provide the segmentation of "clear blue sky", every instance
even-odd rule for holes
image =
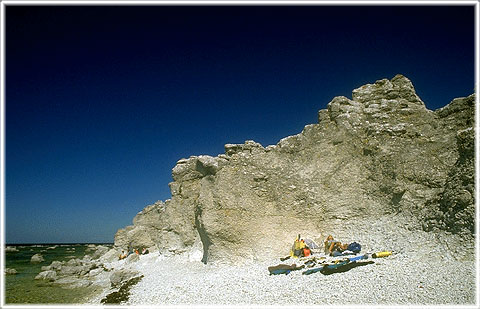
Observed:
[[[7,243],[65,242],[112,242],[116,230],[130,224],[133,217],[148,204],[170,198],[171,170],[179,158],[205,154],[215,156],[223,152],[225,143],[242,143],[250,138],[265,146],[276,143],[283,137],[299,133],[305,125],[317,122],[317,113],[336,95],[350,96],[353,88],[401,73],[411,79],[419,95],[430,109],[442,107],[456,97],[466,96],[474,92],[474,6],[417,6],[397,7],[353,6],[187,7],[158,6],[142,7],[6,6],[6,161],[5,232]]]

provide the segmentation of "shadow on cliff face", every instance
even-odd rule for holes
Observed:
[[[201,261],[205,264],[207,264],[209,246],[211,245],[211,242],[206,232],[202,222],[201,223],[202,210],[201,208],[198,204],[195,209],[195,226],[197,230],[201,240],[203,247],[203,256]]]
[[[448,231],[468,238],[474,235],[475,225],[475,156],[474,148],[475,144],[475,131],[471,129],[462,130],[457,133],[457,144],[459,157],[454,166],[450,169],[445,184],[443,192],[433,200],[428,202],[434,210],[426,219],[423,225],[424,230],[431,231],[436,228]]]

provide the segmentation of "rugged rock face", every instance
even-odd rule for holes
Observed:
[[[410,80],[400,74],[389,80],[383,79],[353,90],[352,99],[337,96],[318,115],[319,123],[307,125],[300,134],[284,138],[277,145],[265,147],[253,141],[225,145],[225,153],[217,156],[195,156],[179,160],[172,171],[173,182],[169,184],[172,195],[172,199],[148,206],[135,217],[132,225],[118,231],[115,237],[115,245],[122,248],[135,247],[157,248],[164,253],[189,252],[193,259],[200,259],[204,262],[226,258],[259,258],[263,254],[283,254],[298,233],[314,236],[318,244],[336,226],[357,220],[400,213],[412,219],[414,227],[429,230],[442,229],[472,239],[474,222],[474,95],[453,100],[449,105],[436,111],[428,110],[416,93]]]
[[[443,192],[437,198],[432,201],[436,211],[431,211],[424,223],[424,229],[428,231],[441,229],[460,234],[465,238],[473,235],[475,227],[475,170],[474,157],[475,135],[473,128],[468,128],[457,133],[457,142],[459,153],[459,157],[456,163],[449,171]]]

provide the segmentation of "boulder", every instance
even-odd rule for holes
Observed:
[[[54,270],[57,271],[61,269],[63,264],[61,263],[63,262],[57,261],[53,261],[50,265],[50,270]]]
[[[5,268],[5,275],[15,275],[17,274],[17,270],[12,268]]]
[[[122,269],[120,270],[115,270],[110,276],[110,280],[112,287],[117,287],[121,286],[122,283],[140,275],[141,274],[137,271],[132,270],[128,269]]]
[[[82,288],[87,287],[91,285],[91,281],[87,279],[81,278],[79,278],[75,276],[69,276],[58,279],[55,282],[56,285],[60,285],[62,288],[69,289]]]
[[[98,275],[103,272],[103,269],[99,268],[95,268],[97,269],[93,269],[89,271],[88,275],[89,277],[93,277]]]
[[[117,261],[121,251],[118,249],[112,248],[100,257],[99,256],[99,261],[102,263],[110,263],[112,262]]]
[[[17,252],[19,251],[16,247],[12,246],[8,246],[5,248],[5,252]]]
[[[75,259],[71,259],[68,261],[67,261],[66,265],[69,266],[78,266],[82,264],[81,260],[77,258]]]
[[[31,263],[40,263],[44,261],[45,261],[45,260],[41,254],[39,253],[36,254],[31,257]]]
[[[57,274],[56,272],[52,270],[47,270],[49,271],[44,271],[39,273],[35,278],[35,280],[53,281],[55,281],[57,278]]]
[[[93,259],[97,259],[106,253],[110,250],[108,247],[101,245],[100,245],[96,247],[94,251],[91,255],[92,260]]]
[[[71,275],[79,275],[85,270],[84,266],[80,266],[64,266],[58,271],[60,275],[64,276]]]

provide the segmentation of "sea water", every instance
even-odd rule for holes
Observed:
[[[84,303],[93,292],[94,287],[78,288],[66,288],[46,281],[33,279],[42,271],[40,267],[50,265],[52,261],[66,261],[77,258],[82,259],[87,252],[88,244],[44,244],[42,245],[10,245],[8,246],[18,248],[18,252],[5,252],[5,267],[15,269],[18,273],[14,275],[5,275],[5,304],[56,304],[75,303],[79,304]],[[30,262],[32,256],[39,252],[46,261],[34,264]],[[111,247],[111,244],[101,244],[106,246]]]

